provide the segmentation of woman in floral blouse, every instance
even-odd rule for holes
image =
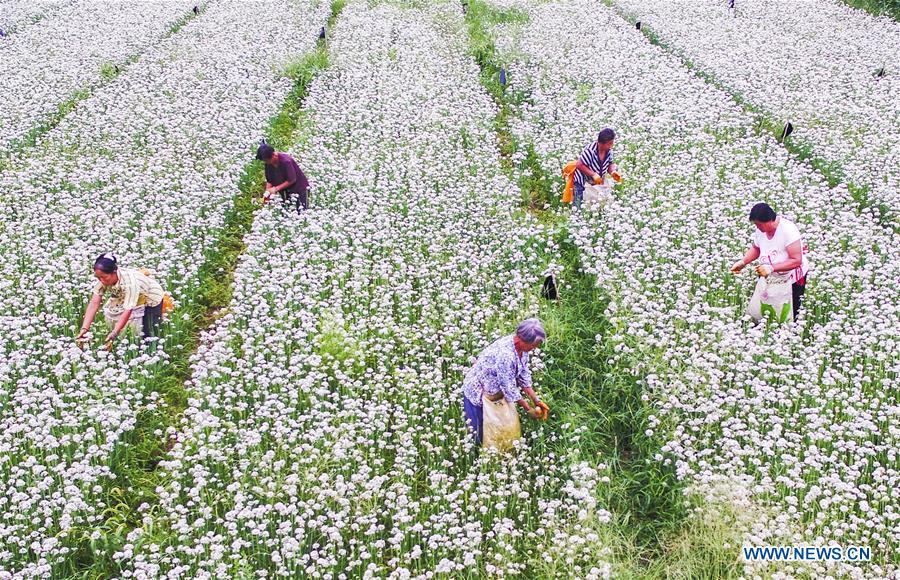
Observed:
[[[528,319],[519,324],[514,334],[497,339],[481,353],[475,363],[466,373],[463,385],[463,397],[465,416],[477,444],[481,446],[483,433],[483,396],[490,401],[499,401],[502,397],[511,403],[518,403],[533,419],[542,419],[546,405],[539,400],[532,387],[531,373],[528,367],[529,353],[540,345],[546,338],[546,332],[538,319]],[[523,390],[535,406],[531,407],[528,402],[522,395]]]

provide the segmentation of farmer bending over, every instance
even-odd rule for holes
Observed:
[[[164,291],[159,282],[137,269],[118,268],[117,256],[111,253],[104,253],[94,261],[94,274],[98,281],[93,290],[93,294],[85,312],[81,329],[76,339],[80,346],[87,340],[86,336],[100,307],[104,295],[110,296],[103,310],[107,321],[113,328],[105,340],[107,349],[111,349],[114,342],[129,324],[134,333],[146,338],[153,336],[158,336],[163,307]]]
[[[308,208],[308,190],[309,186],[307,178],[294,159],[289,154],[276,152],[270,145],[263,143],[258,147],[256,157],[265,163],[266,194],[264,198],[266,202],[276,193],[280,193],[283,203],[287,204],[292,194],[296,194],[298,198],[296,207],[298,211]]]
[[[599,132],[597,141],[589,144],[583,151],[577,162],[574,174],[574,198],[575,206],[580,208],[583,200],[585,183],[589,179],[596,184],[602,184],[606,173],[617,175],[617,167],[612,161],[613,157],[612,150],[614,144],[615,134],[612,128],[606,128]]]
[[[508,404],[517,403],[534,419],[544,419],[549,408],[539,400],[532,387],[532,377],[527,365],[531,351],[538,347],[546,339],[546,334],[539,320],[531,318],[520,323],[514,334],[497,339],[481,353],[474,364],[466,373],[463,384],[463,399],[465,416],[476,443],[481,446],[483,439],[483,398],[490,402],[497,402],[504,398]],[[537,407],[532,408],[522,396],[520,387]]]

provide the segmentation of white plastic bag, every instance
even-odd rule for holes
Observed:
[[[793,304],[792,281],[791,272],[785,273],[773,273],[766,277],[759,278],[747,309],[747,312],[756,322],[764,318],[782,323],[793,320]]]
[[[603,185],[591,184],[586,184],[584,188],[584,202],[588,209],[596,210],[601,208],[613,199],[612,189],[613,187],[611,178],[606,178]]]
[[[125,326],[125,331],[132,331],[136,337],[141,337],[143,333],[142,321],[146,308],[142,305],[132,309],[128,325]],[[117,325],[123,313],[113,314],[106,308],[104,308],[104,314],[108,325],[112,330]]]

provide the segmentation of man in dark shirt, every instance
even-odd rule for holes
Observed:
[[[274,193],[279,193],[284,203],[288,202],[292,194],[298,194],[297,210],[308,208],[308,180],[296,162],[289,154],[276,152],[270,145],[263,143],[258,148],[256,158],[265,162],[266,194],[264,201],[268,201]]]

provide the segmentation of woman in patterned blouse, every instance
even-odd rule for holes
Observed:
[[[533,318],[523,321],[517,328],[515,334],[502,337],[496,340],[481,353],[475,363],[466,373],[463,385],[463,397],[465,416],[477,444],[481,446],[483,433],[482,424],[483,418],[482,395],[494,402],[504,398],[511,403],[515,402],[520,406],[534,419],[542,419],[541,407],[546,407],[538,398],[532,387],[531,373],[527,365],[531,351],[538,347],[546,338],[546,334],[539,320]],[[523,390],[536,407],[531,407],[528,402],[522,395]]]
[[[163,306],[164,290],[156,280],[135,269],[119,268],[116,256],[111,253],[106,253],[97,258],[94,264],[94,274],[98,281],[94,288],[92,297],[87,307],[80,332],[75,341],[82,345],[105,295],[109,298],[105,306],[104,311],[108,321],[113,328],[105,339],[107,349],[111,349],[113,343],[124,329],[130,324],[135,333],[145,338],[158,335]]]

